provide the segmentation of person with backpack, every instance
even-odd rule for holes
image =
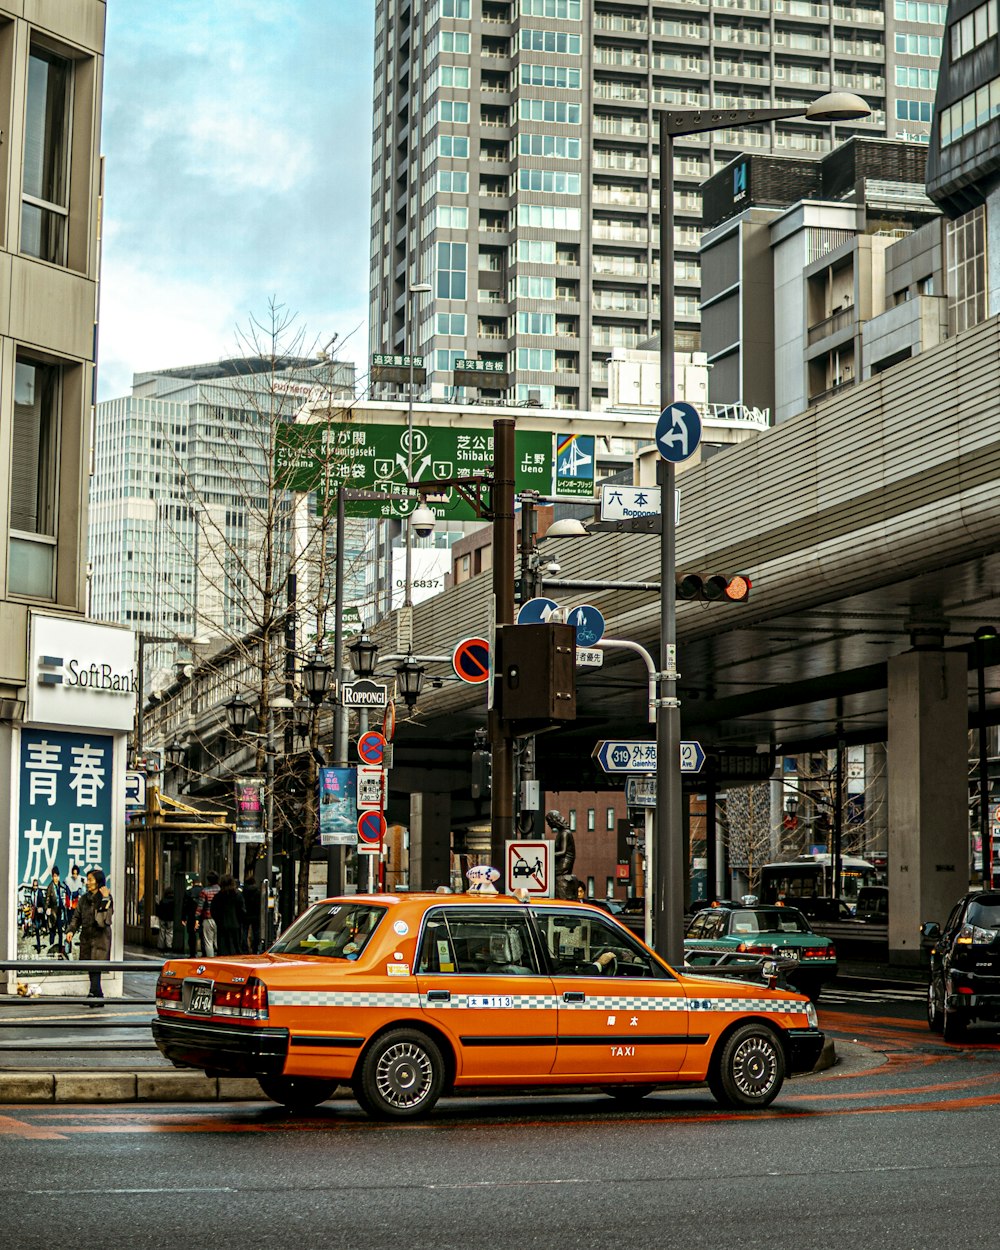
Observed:
[[[200,931],[205,957],[215,957],[217,941],[217,925],[212,916],[212,903],[219,890],[219,873],[210,870],[206,876],[207,883],[200,896],[195,913],[195,930]]]

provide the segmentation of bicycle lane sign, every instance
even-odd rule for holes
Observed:
[[[506,882],[508,894],[519,888],[525,888],[530,895],[540,897],[554,897],[554,876],[553,872],[554,840],[517,840],[506,842]]]

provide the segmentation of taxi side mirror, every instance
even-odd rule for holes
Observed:
[[[921,927],[921,936],[927,940],[937,940],[941,935],[941,930],[940,925],[936,922],[925,922]]]

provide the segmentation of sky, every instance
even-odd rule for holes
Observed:
[[[333,354],[363,366],[367,358],[367,305],[370,203],[374,0],[108,0],[102,138],[105,172],[98,376],[99,399],[128,395],[134,372],[210,361],[240,352],[237,332],[254,318],[267,320],[272,298],[294,317],[306,355],[340,335]]]

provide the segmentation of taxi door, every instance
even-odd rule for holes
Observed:
[[[417,966],[417,981],[422,1010],[429,1020],[451,1038],[458,1058],[458,1079],[468,1082],[487,1080],[515,1084],[551,1073],[556,1053],[556,1006],[552,980],[542,969],[541,955],[524,908],[456,903],[433,909],[426,917]]]
[[[610,1081],[667,1076],[683,1068],[690,1038],[688,1002],[681,986],[625,929],[605,919],[596,909],[538,907],[534,913],[549,951],[558,1010],[558,1038],[554,1073]]]

